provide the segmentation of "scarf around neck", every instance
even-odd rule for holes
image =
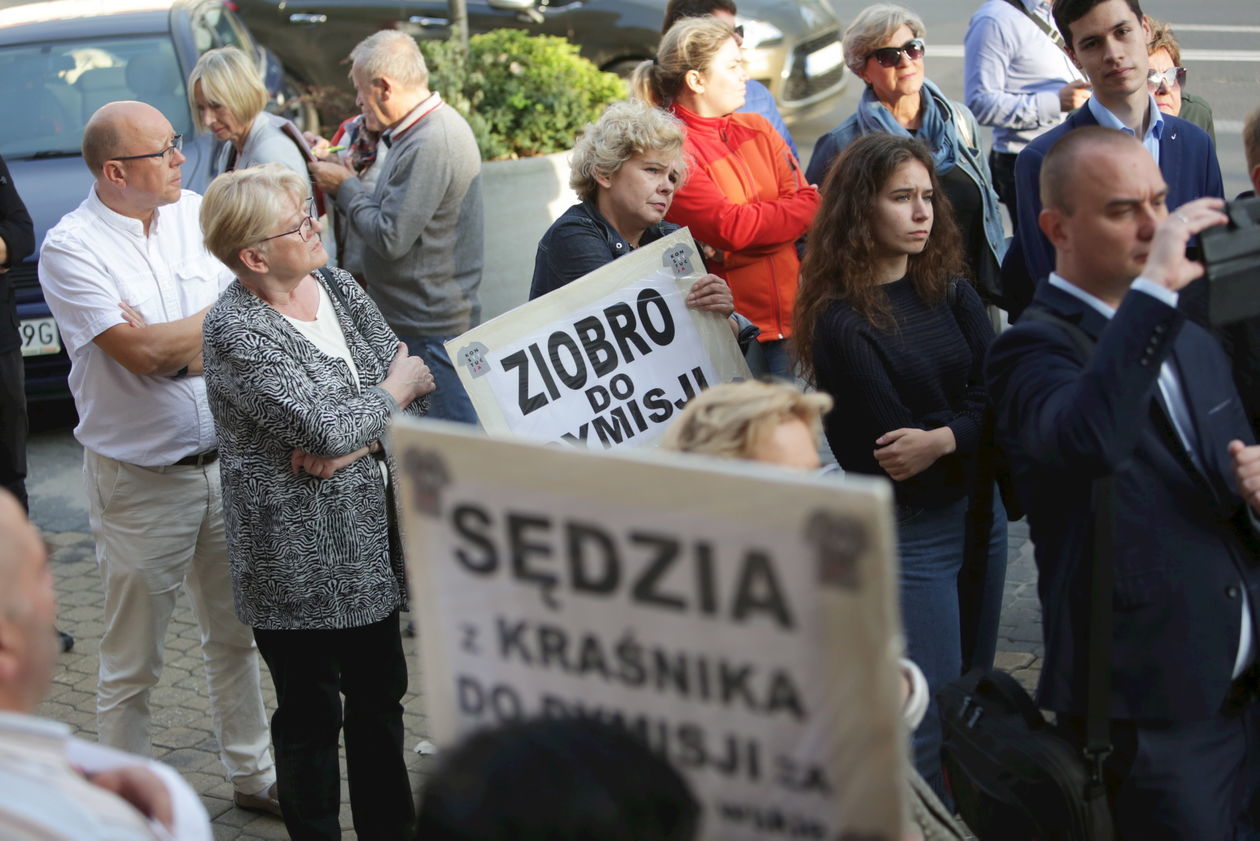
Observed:
[[[863,134],[881,132],[904,137],[916,137],[925,142],[932,152],[937,175],[943,175],[953,168],[957,159],[957,133],[953,124],[954,118],[953,110],[939,88],[925,78],[921,92],[920,127],[914,135],[897,121],[890,110],[881,103],[870,86],[864,90],[856,112],[858,124]]]

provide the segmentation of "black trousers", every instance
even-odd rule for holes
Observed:
[[[358,838],[388,841],[409,839],[414,817],[414,803],[403,753],[402,698],[408,685],[397,610],[383,621],[361,627],[333,630],[255,630],[256,643],[271,673],[277,693],[277,708],[271,722],[279,798],[291,841],[335,841],[341,838],[340,822],[339,732],[344,729],[348,780],[353,822]]]
[[[0,352],[0,485],[14,494],[25,508],[28,504],[25,483],[27,472],[26,448],[28,433],[27,407],[24,391],[24,364],[20,349],[16,348],[12,351]]]
[[[1260,708],[1254,702],[1241,709],[1227,709],[1208,719],[1186,722],[1146,722],[1111,720],[1112,752],[1103,769],[1118,841],[1233,841],[1256,838],[1253,811],[1260,760],[1257,726],[1260,721]],[[1084,718],[1059,716],[1067,731],[1084,744]]]
[[[989,160],[991,176],[994,188],[1000,200],[1007,208],[1013,231],[1017,229],[1018,220],[1017,215],[1016,192],[1016,184],[1014,172],[1017,154],[1005,153],[990,151]]]

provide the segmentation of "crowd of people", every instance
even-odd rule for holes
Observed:
[[[530,298],[541,297],[686,225],[706,263],[685,304],[723,316],[760,381],[715,385],[692,400],[663,439],[665,448],[818,473],[832,457],[843,472],[886,478],[894,491],[909,767],[904,791],[922,837],[965,839],[942,766],[940,687],[995,660],[1010,520],[1027,515],[1038,566],[1046,652],[1036,701],[1084,746],[1093,512],[1105,477],[1114,531],[1109,750],[1103,780],[1119,839],[1233,839],[1260,833],[1260,462],[1253,325],[1212,326],[1197,236],[1226,219],[1210,106],[1191,92],[1173,31],[1125,0],[984,0],[967,28],[965,101],[954,101],[925,76],[926,27],[914,11],[881,2],[857,13],[842,40],[845,64],[865,86],[855,113],[820,138],[806,167],[766,88],[748,79],[732,0],[670,0],[657,55],[634,70],[628,101],[613,104],[574,141],[570,182],[578,198],[537,243]],[[69,354],[90,519],[106,609],[97,688],[97,747],[34,715],[56,662],[53,598],[45,551],[23,516],[26,432],[20,355],[0,323],[0,526],[0,836],[208,839],[205,811],[175,772],[151,760],[151,699],[177,594],[185,588],[196,611],[214,731],[236,806],[281,816],[293,840],[341,838],[339,741],[344,738],[353,825],[361,839],[696,838],[703,813],[681,774],[625,732],[590,720],[517,722],[445,751],[416,808],[404,761],[402,615],[409,605],[388,429],[398,414],[478,422],[443,343],[479,324],[484,231],[479,152],[467,121],[430,88],[425,61],[412,37],[388,29],[363,40],[348,57],[360,111],[326,141],[264,111],[266,92],[251,60],[231,47],[205,52],[187,82],[201,125],[223,143],[204,197],[181,188],[182,140],[164,114],[144,102],[110,102],[88,121],[81,148],[94,182],[83,202],[45,235],[39,278]],[[30,220],[0,160],[0,266],[11,267],[34,249]],[[1243,129],[1249,177],[1260,189],[1260,109]],[[260,655],[277,689],[269,727],[260,686]],[[551,778],[556,796],[533,797],[524,780]]]

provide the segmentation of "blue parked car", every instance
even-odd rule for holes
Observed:
[[[93,112],[107,102],[127,99],[145,101],[161,110],[184,140],[183,187],[202,193],[210,179],[210,168],[217,145],[211,134],[201,132],[184,83],[202,52],[231,44],[256,57],[273,100],[268,106],[313,129],[303,104],[276,57],[255,42],[246,28],[222,0],[125,0],[95,4],[71,0],[50,1],[4,5],[0,10],[0,151],[8,165],[14,182],[34,221],[37,245],[36,254],[11,269],[8,279],[14,286],[25,361],[27,402],[66,398],[69,361],[38,283],[37,254],[45,233],[85,198],[93,180],[79,154],[83,129]]]

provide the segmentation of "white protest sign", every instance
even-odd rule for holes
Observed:
[[[449,341],[445,344],[486,432],[605,448],[651,444],[693,396],[708,385],[750,376],[726,318],[714,313],[687,309],[684,296],[704,269],[687,230],[682,229]]]
[[[812,477],[753,463],[730,463],[647,450],[605,452],[488,438],[442,422],[399,420],[391,434],[400,469],[407,562],[420,643],[420,668],[431,740],[446,746],[475,728],[522,717],[585,714],[623,722],[674,763],[704,804],[704,841],[773,841],[777,839],[892,841],[902,836],[903,744],[890,489],[884,481]]]

